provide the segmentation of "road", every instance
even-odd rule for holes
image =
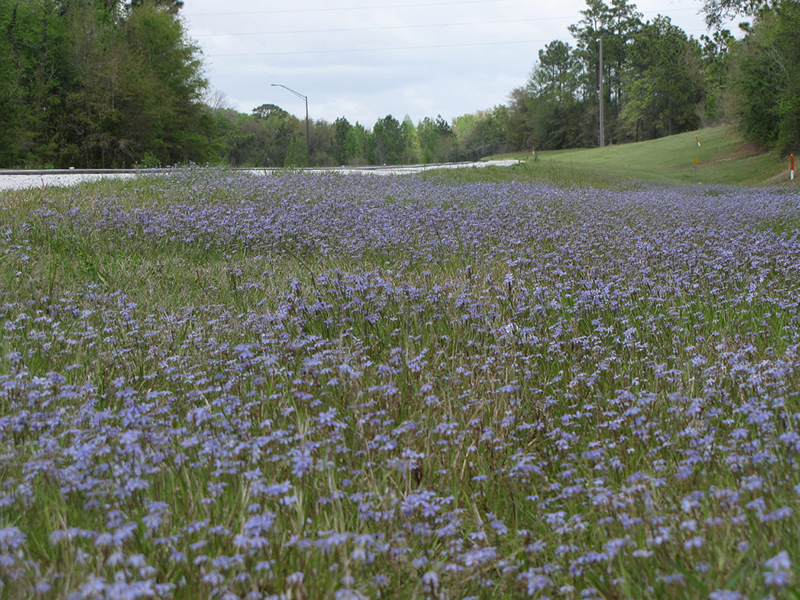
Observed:
[[[0,170],[0,190],[37,188],[48,186],[61,187],[104,178],[131,178],[142,174],[167,173],[175,169],[129,170],[74,170]],[[328,172],[369,174],[374,175],[394,175],[411,174],[434,169],[479,168],[490,166],[507,167],[521,162],[516,160],[493,160],[495,161],[448,163],[419,165],[318,168],[307,169],[308,172],[317,173]],[[241,169],[254,175],[263,175],[283,171],[279,169]]]

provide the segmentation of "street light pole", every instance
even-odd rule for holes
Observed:
[[[291,93],[305,100],[306,120],[307,144],[307,166],[311,167],[310,162],[310,132],[308,110],[308,97],[282,84],[276,84],[274,83],[270,85],[273,87],[281,87],[285,89]]]

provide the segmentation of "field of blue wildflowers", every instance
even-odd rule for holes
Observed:
[[[800,322],[800,195],[785,190],[656,188],[627,191],[555,188],[544,184],[290,173],[261,177],[198,169],[124,182],[3,193],[0,209],[0,598],[438,599],[487,598],[593,599],[690,598],[725,600],[798,598],[800,552]]]

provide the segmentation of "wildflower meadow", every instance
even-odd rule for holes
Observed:
[[[644,187],[618,191],[555,187],[540,183],[302,173],[257,176],[206,169],[189,169],[127,181],[2,193],[0,214],[0,598],[437,599],[547,598],[556,600],[699,598],[713,600],[791,599],[800,597],[800,322],[800,194],[786,189]]]

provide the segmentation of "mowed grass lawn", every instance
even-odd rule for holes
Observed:
[[[800,253],[798,193],[793,189],[668,187],[615,191],[527,182],[289,173],[258,177],[197,168],[133,181],[92,183],[76,188],[3,192],[0,207],[0,598],[347,598],[790,599],[800,594],[800,431]]]
[[[580,184],[606,187],[612,182],[653,182],[662,184],[749,185],[790,185],[790,158],[761,151],[746,145],[733,127],[721,126],[666,137],[650,141],[611,146],[601,148],[536,152],[538,157],[535,162],[530,152],[509,155],[527,161],[518,170],[529,178],[552,181],[564,185]],[[800,178],[794,180],[795,187]]]

